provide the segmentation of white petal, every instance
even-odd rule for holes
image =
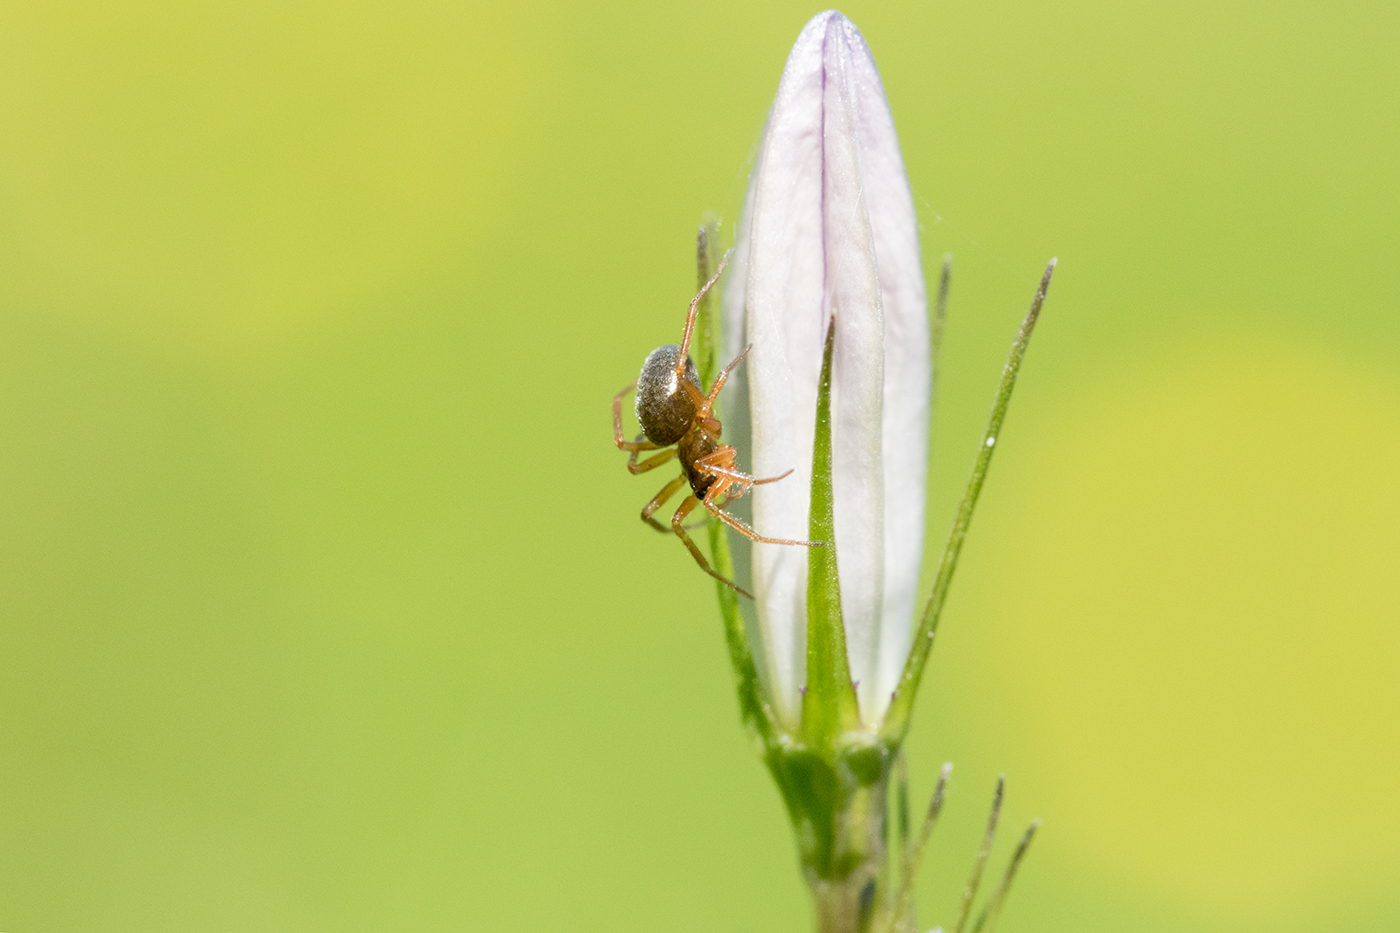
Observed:
[[[865,110],[885,108],[881,88],[856,81],[855,57],[869,54],[854,25],[839,15],[828,20],[824,44],[824,201],[826,306],[836,312],[836,335],[833,365],[833,485],[837,558],[848,658],[864,719],[875,702],[877,658],[884,591],[884,541],[885,507],[882,442],[884,377],[883,315],[873,236],[865,195],[861,131],[869,120]]]
[[[750,183],[725,302],[726,355],[736,354],[745,338],[753,347],[741,384],[728,403],[732,439],[751,434],[754,475],[771,476],[793,469],[791,477],[753,490],[753,526],[765,536],[806,539],[816,396],[823,339],[833,310],[837,329],[833,376],[833,426],[836,545],[849,659],[866,723],[881,716],[908,649],[922,538],[929,384],[927,319],[913,206],[883,88],[868,49],[852,22],[830,10],[807,23],[788,59]],[[759,544],[751,549],[760,670],[779,713],[788,723],[796,723],[805,671],[807,549]],[[739,418],[733,407],[747,395],[750,419]]]
[[[868,723],[882,717],[908,656],[914,625],[923,549],[931,389],[930,337],[926,293],[914,205],[892,118],[874,60],[868,52],[853,55],[852,83],[858,87],[857,99],[863,101],[858,128],[863,187],[872,230],[880,282],[884,330],[883,476],[884,480],[884,587],[875,681],[869,705],[862,690],[862,714]],[[865,44],[852,25],[853,43]]]
[[[732,355],[740,340],[753,345],[744,369],[749,399],[753,474],[762,477],[794,470],[785,480],[752,491],[753,526],[764,536],[806,539],[816,390],[824,331],[822,180],[822,31],[815,20],[804,29],[787,62],[752,176],[737,242],[730,288],[726,295],[727,355]],[[758,659],[778,714],[792,725],[798,721],[799,689],[805,682],[805,625],[806,548],[758,544],[752,548],[753,580],[761,648]]]

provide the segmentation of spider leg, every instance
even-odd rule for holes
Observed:
[[[722,496],[717,498],[716,505],[720,508],[725,508],[732,500],[742,497],[742,489],[738,494],[727,489]]]
[[[742,498],[749,490],[753,478],[741,472],[712,464],[697,463],[697,467],[705,474],[716,478],[719,482],[724,484],[724,503],[718,503],[719,496],[714,497],[713,501],[722,508],[732,499]],[[736,487],[732,491],[729,487]]]
[[[745,358],[752,348],[750,344],[743,351],[720,372],[701,406],[704,413],[709,413],[719,393],[733,369]]]
[[[685,517],[702,502],[691,494],[682,503],[673,516],[671,523],[673,531],[682,541],[701,568],[708,574],[737,592],[751,599],[752,595],[712,569],[702,553],[685,531],[683,524]]]
[[[702,472],[719,477],[725,477],[744,487],[745,491],[751,486],[776,482],[793,473],[792,468],[775,477],[757,478],[732,468],[734,449],[726,445],[707,455],[698,459],[695,464]]]
[[[625,387],[615,395],[612,405],[614,426],[614,438],[616,446],[622,450],[633,452],[635,461],[635,453],[639,451],[655,450],[662,446],[648,441],[637,441],[629,442],[624,439],[622,427],[621,404],[623,397],[636,388],[635,381]]]
[[[683,486],[687,478],[682,474],[671,481],[644,507],[641,513],[641,519],[660,532],[665,533],[668,529],[652,517],[656,511]]]
[[[682,342],[677,360],[675,371],[678,379],[684,380],[685,361],[697,318],[699,304],[709,290],[713,286],[725,269],[733,252],[732,249],[724,254],[715,273],[705,284],[690,304]]]
[[[760,543],[769,543],[806,546],[825,546],[825,542],[791,540],[763,537],[742,521],[719,508],[716,504],[710,501],[708,494],[706,499],[703,503],[710,513],[751,540]]]
[[[690,398],[693,405],[697,408],[697,412],[701,412],[697,417],[701,417],[709,412],[705,407],[705,398],[701,393],[700,389],[691,383],[688,377],[682,376],[678,380],[678,384],[686,393]]]
[[[701,469],[706,473],[731,479],[737,484],[747,487],[772,483],[785,478],[793,472],[791,469],[777,476],[759,479],[739,471],[712,464],[704,464]]]
[[[629,472],[635,475],[654,469],[675,458],[677,450],[673,447],[664,450],[648,459],[638,462],[638,456],[639,450],[632,450],[627,465]],[[654,443],[650,449],[656,449]]]
[[[706,492],[704,499],[715,504],[722,496],[726,505],[729,500],[741,498],[749,491],[753,478],[737,470],[732,469],[734,461],[734,448],[725,445],[707,455],[696,460],[694,465],[696,469],[716,480]]]

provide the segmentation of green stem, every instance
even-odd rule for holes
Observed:
[[[882,872],[886,861],[885,831],[887,783],[882,779],[877,785],[857,787],[835,814],[839,835],[836,848],[828,865],[804,864],[804,870],[814,901],[817,933],[868,933],[883,926],[887,907],[881,888]]]

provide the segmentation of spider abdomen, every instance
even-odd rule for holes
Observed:
[[[636,386],[635,409],[637,419],[647,439],[653,443],[663,447],[678,442],[695,420],[696,408],[694,400],[680,385],[674,369],[681,350],[678,345],[665,345],[651,352],[645,360]],[[695,365],[687,355],[685,376],[696,388],[700,388],[699,377]]]

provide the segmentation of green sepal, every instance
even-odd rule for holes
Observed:
[[[858,703],[850,674],[841,604],[834,531],[834,499],[832,489],[831,381],[835,325],[834,315],[826,337],[817,400],[809,520],[809,540],[822,543],[808,548],[807,627],[807,680],[802,699],[802,737],[809,746],[834,749],[840,736],[860,727]]]
[[[766,750],[777,742],[774,712],[765,701],[738,601],[738,593],[722,583],[716,583],[729,658],[734,672],[742,721],[757,734]],[[711,522],[709,531],[713,564],[717,572],[729,579],[733,579],[734,570],[727,537],[718,522]]]
[[[716,586],[730,662],[734,672],[742,722],[755,733],[765,750],[775,742],[774,712],[765,701],[736,592],[718,581]],[[696,331],[693,343],[698,373],[704,386],[710,386],[717,372],[719,328],[712,293],[706,294],[698,306]],[[718,220],[709,215],[697,234],[697,277],[700,288],[711,279],[718,267],[720,254]],[[734,567],[727,534],[719,521],[707,522],[712,565],[720,576],[734,580]]]
[[[692,343],[693,358],[703,386],[710,386],[718,370],[718,327],[713,290],[701,299],[697,312],[696,328]],[[699,227],[697,238],[697,273],[698,287],[702,289],[716,271],[721,253],[719,246],[719,221],[712,216],[707,216],[704,224]]]
[[[881,734],[898,747],[907,732],[913,704],[931,649],[940,616],[977,500],[980,494],[1006,414],[1022,361],[1039,316],[1057,260],[1052,258],[1043,276],[1028,312],[1014,340],[1005,365],[991,415],[965,492],[948,539],[931,595],[921,618],[910,652],[890,706],[881,725]]]

